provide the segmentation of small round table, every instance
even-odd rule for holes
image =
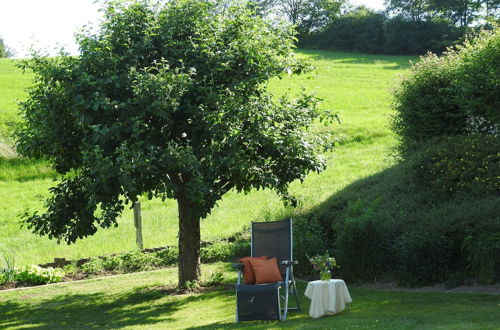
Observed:
[[[324,315],[332,315],[340,312],[344,310],[347,304],[351,304],[352,300],[346,285],[344,281],[340,279],[332,279],[328,281],[323,281],[321,280],[309,282],[305,292],[305,296],[311,299],[311,303],[309,313],[312,318],[318,318]]]

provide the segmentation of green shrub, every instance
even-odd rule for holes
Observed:
[[[396,113],[392,120],[392,128],[401,138],[400,150],[404,156],[412,152],[423,143],[434,138],[455,135],[462,135],[467,133],[467,116],[462,110],[457,102],[459,91],[454,82],[458,74],[459,64],[459,59],[456,53],[451,53],[443,57],[431,54],[424,57],[412,67],[410,75],[406,77],[394,91],[394,107]]]
[[[144,253],[138,251],[134,251],[120,255],[120,260],[121,258],[122,265],[121,269],[126,273],[131,272],[144,271],[152,269],[157,266],[161,264],[161,260],[154,254]]]
[[[206,263],[226,260],[234,256],[234,244],[225,242],[217,242],[213,244],[206,247],[201,248],[200,253],[200,258],[202,263]]]
[[[304,36],[299,41],[300,47],[306,47],[324,49],[330,49],[347,50],[372,53],[383,53],[385,41],[384,38],[384,15],[366,10],[360,11],[355,11],[337,18],[327,27],[322,31],[315,34]]]
[[[491,284],[500,281],[500,221],[497,219],[489,217],[487,221],[484,221],[478,225],[469,234],[464,241],[463,246],[468,254],[468,264],[470,272],[478,277],[479,284]]]
[[[110,257],[103,257],[102,260],[102,265],[104,270],[109,271],[114,271],[118,270],[122,268],[122,259],[118,256],[112,256]]]
[[[449,286],[459,285],[466,278],[476,278],[483,283],[499,282],[500,254],[494,244],[499,239],[484,233],[500,233],[499,193],[485,190],[482,184],[475,193],[465,190],[449,195],[438,194],[437,189],[418,174],[419,165],[429,161],[427,151],[434,147],[438,150],[443,150],[447,144],[445,140],[441,145],[429,146],[426,150],[416,152],[412,158],[358,181],[339,191],[302,220],[303,227],[298,230],[299,222],[294,222],[294,236],[295,242],[310,235],[306,245],[314,245],[320,253],[328,250],[335,256],[340,267],[336,272],[345,279],[367,281],[376,280],[396,280],[405,285],[418,286],[442,280]],[[419,239],[428,233],[432,236],[421,241],[437,240],[429,243],[429,248],[417,245]],[[429,257],[429,253],[436,253],[440,262],[433,262],[434,256]],[[302,252],[296,246],[294,255],[299,256]],[[308,266],[305,272],[311,269],[306,259],[302,263]],[[476,171],[475,165],[470,165],[469,171]],[[471,137],[453,137],[466,140]]]
[[[348,205],[345,221],[335,225],[335,231],[337,235],[335,242],[336,253],[334,253],[341,272],[346,278],[356,280],[373,280],[379,278],[392,268],[394,263],[394,257],[391,248],[391,239],[393,239],[391,228],[387,223],[387,215],[379,207],[380,199],[376,199],[371,202],[364,202],[361,198]]]
[[[424,142],[443,137],[476,133],[485,133],[491,135],[498,135],[498,125],[500,125],[500,115],[498,109],[500,102],[499,84],[500,68],[500,28],[490,32],[484,32],[478,37],[470,40],[462,47],[450,49],[441,57],[431,54],[425,56],[413,66],[409,75],[403,79],[399,86],[394,90],[394,108],[396,112],[392,122],[392,128],[401,138],[400,150],[405,158]]]
[[[7,274],[3,273],[5,272],[0,271],[0,285],[2,285],[6,283],[7,281],[8,283]]]
[[[76,274],[77,273],[79,269],[78,269],[76,261],[74,261],[69,264],[65,266],[64,265],[63,271],[64,269],[65,274],[70,275]]]
[[[6,252],[2,252],[3,258],[4,267],[0,269],[0,273],[5,282],[14,282],[16,277],[17,271],[15,267],[15,254]]]
[[[500,64],[500,29],[489,32],[482,32],[477,38],[468,40],[461,52],[461,56],[463,63],[459,71],[460,77],[458,82],[460,93],[457,100],[463,110],[478,121],[480,131],[488,131],[498,134],[498,127],[500,124]]]
[[[58,268],[44,268],[34,265],[29,265],[19,270],[16,276],[16,280],[25,283],[39,285],[37,284],[42,284],[53,283],[62,281],[65,274],[63,270]]]
[[[178,249],[176,248],[168,247],[166,248],[161,250],[155,253],[156,258],[159,260],[158,265],[161,266],[168,266],[176,264],[178,260]]]
[[[384,53],[391,54],[421,55],[430,52],[438,54],[443,52],[449,47],[457,43],[463,39],[466,30],[455,26],[447,21],[409,21],[399,17],[394,17],[385,21],[384,30],[385,43],[384,46]]]
[[[294,258],[299,264],[293,267],[295,271],[300,274],[310,274],[312,271],[312,267],[306,255],[312,256],[322,254],[327,250],[331,250],[331,246],[328,245],[325,231],[318,221],[319,217],[314,217],[311,219],[304,217],[297,217],[293,219],[293,239],[294,247],[293,245]]]
[[[451,256],[450,243],[446,236],[438,232],[428,229],[421,229],[417,227],[410,231],[402,235],[397,239],[396,248],[398,259],[398,278],[401,285],[408,286],[418,286],[437,283],[443,281],[447,278],[449,261]]]
[[[98,258],[91,258],[81,266],[81,268],[84,273],[93,274],[99,273],[103,271],[103,259],[96,257]]]
[[[446,48],[463,40],[466,29],[457,27],[447,21],[428,21],[414,22],[397,17],[389,18],[382,14],[364,8],[352,11],[335,19],[321,31],[308,35],[299,36],[299,46],[304,47],[322,49],[335,49],[361,52],[365,53],[411,55],[425,54],[429,51],[439,54],[446,50]]]
[[[223,283],[224,279],[225,280],[223,272],[217,271],[215,272],[210,272],[208,280],[203,284],[206,286],[217,286]]]
[[[458,192],[469,194],[478,194],[487,195],[500,193],[500,165],[500,137],[476,134],[468,136],[450,137],[439,143],[430,145],[419,158],[415,166],[418,181],[423,185],[429,186],[437,193],[444,193],[448,195],[452,195]]]
[[[237,257],[241,257],[250,256],[251,252],[250,240],[238,240],[233,243],[233,256]]]

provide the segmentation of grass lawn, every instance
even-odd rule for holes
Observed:
[[[323,107],[339,113],[343,124],[330,127],[317,126],[317,130],[331,129],[335,136],[345,138],[333,153],[328,154],[329,167],[324,173],[310,175],[304,184],[293,184],[291,190],[300,200],[300,208],[293,210],[285,208],[276,194],[270,191],[257,191],[244,196],[229,192],[208,218],[202,221],[201,234],[204,241],[233,235],[240,231],[252,221],[290,216],[295,212],[306,212],[325,201],[333,194],[355,181],[388,167],[387,156],[395,142],[394,134],[388,129],[388,118],[390,114],[390,89],[394,86],[399,75],[407,69],[413,57],[372,55],[338,52],[300,50],[296,53],[301,57],[308,57],[317,68],[316,72],[308,75],[271,81],[270,87],[277,95],[289,92],[294,94],[300,91],[302,85],[324,99]],[[128,209],[119,220],[119,227],[100,231],[95,235],[70,246],[33,235],[28,229],[19,227],[20,216],[26,209],[31,212],[43,210],[43,201],[48,195],[48,189],[52,184],[53,173],[44,162],[37,162],[14,158],[0,151],[0,252],[16,253],[16,262],[18,266],[31,263],[36,264],[50,261],[55,257],[78,258],[131,250],[135,248],[135,235],[132,214]],[[174,201],[143,200],[144,238],[145,247],[155,247],[177,244],[177,208]],[[11,128],[8,124],[18,121],[14,99],[26,97],[23,89],[29,84],[30,76],[25,76],[8,60],[0,60],[0,143],[7,145],[12,142],[4,137],[11,133]]]
[[[46,286],[0,293],[0,328],[161,328],[165,329],[186,328],[241,328],[243,324],[234,324],[235,297],[234,291],[221,289],[199,294],[170,295],[167,289],[177,281],[176,268],[162,270]],[[288,327],[302,329],[498,329],[500,325],[499,313],[500,295],[441,293],[426,293],[349,288],[353,301],[351,312],[345,311],[334,316],[312,319],[308,317],[309,300],[302,295],[307,283],[298,281],[303,307],[302,312],[290,312],[287,322],[263,322],[243,323],[249,327],[267,329]],[[227,263],[203,265],[203,274],[207,275],[211,271],[223,271],[228,283],[235,283],[235,273],[230,271]]]

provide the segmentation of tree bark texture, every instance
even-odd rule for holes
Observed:
[[[177,198],[179,217],[179,241],[178,245],[179,249],[179,259],[178,263],[179,281],[179,287],[183,287],[186,282],[189,281],[198,280],[200,273],[200,219],[194,215],[193,210],[188,199],[186,198],[184,194],[178,194]]]

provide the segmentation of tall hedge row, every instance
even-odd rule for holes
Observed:
[[[500,98],[500,29],[485,32],[456,49],[447,51],[443,56],[427,55],[417,63],[394,91],[395,116],[391,127],[401,138],[401,162],[379,173],[354,183],[334,195],[326,202],[304,218],[295,233],[300,239],[297,249],[299,256],[305,253],[320,253],[327,249],[335,256],[340,267],[335,274],[349,280],[396,280],[404,286],[417,286],[444,282],[453,287],[472,280],[485,284],[500,282],[500,134],[499,126]],[[323,245],[319,246],[314,237],[319,237]]]
[[[448,50],[442,57],[429,53],[413,66],[409,75],[405,77],[394,91],[394,107],[396,114],[392,123],[392,128],[401,137],[401,150],[403,154],[410,152],[426,141],[449,136],[475,134],[498,135],[500,122],[500,27],[495,30],[481,33],[478,37],[466,41],[463,46]]]
[[[455,26],[445,21],[433,21],[411,22],[398,17],[388,18],[382,14],[368,11],[351,13],[338,18],[322,31],[303,37],[299,40],[299,46],[307,48],[344,50],[351,51],[357,51],[366,53],[412,55],[424,54],[429,51],[440,54],[448,47],[462,39],[466,30]]]

